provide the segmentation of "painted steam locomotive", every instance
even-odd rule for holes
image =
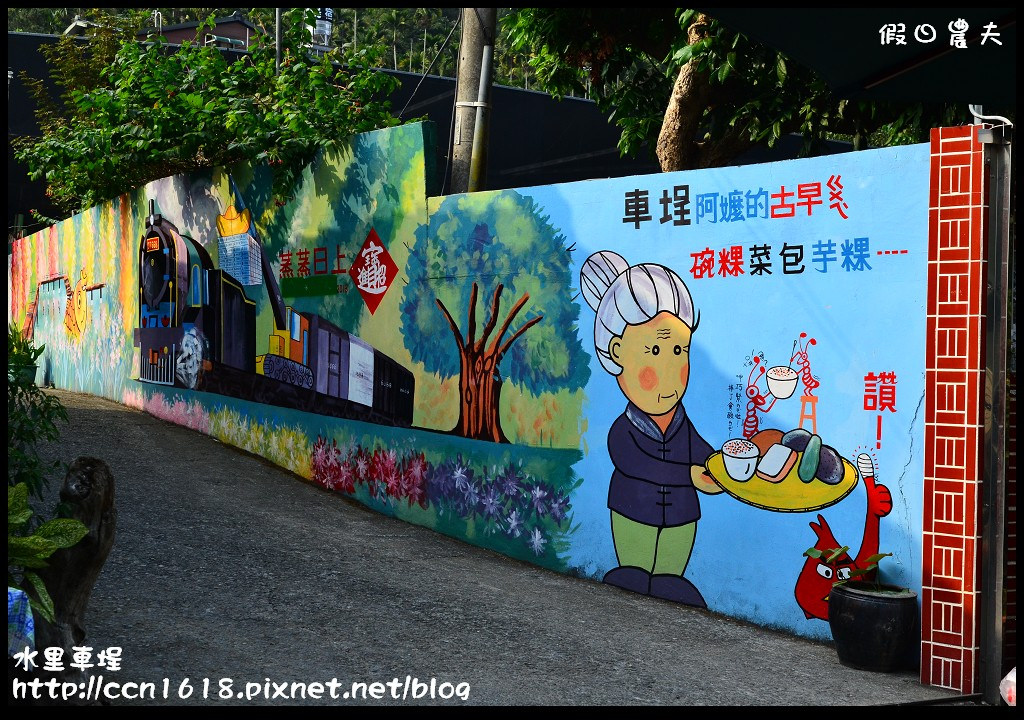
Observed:
[[[208,250],[157,213],[152,199],[139,252],[140,310],[134,345],[139,348],[139,381],[199,390],[316,413],[384,424],[411,426],[413,414],[414,378],[410,371],[362,340],[313,313],[297,312],[285,304],[261,245],[248,234],[250,218],[246,209],[239,213],[232,207],[218,219],[218,230],[248,238],[261,266],[253,269],[248,283],[258,282],[260,273],[268,289],[275,325],[266,354],[256,355],[256,305],[246,294],[243,283],[226,270],[215,268]]]

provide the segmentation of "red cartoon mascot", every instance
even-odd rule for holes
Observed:
[[[823,560],[808,557],[795,586],[795,598],[807,618],[828,619],[828,596],[835,582],[849,578],[851,568],[863,569],[867,566],[866,559],[879,552],[879,520],[889,514],[892,508],[892,500],[890,492],[886,486],[875,483],[873,463],[869,455],[863,453],[857,457],[857,466],[862,476],[867,498],[867,509],[863,537],[856,560],[845,554],[832,563],[827,565]],[[816,549],[825,550],[843,547],[835,538],[825,518],[818,513],[818,523],[813,522],[809,524],[817,536]]]

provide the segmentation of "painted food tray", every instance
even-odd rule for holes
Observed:
[[[718,451],[711,455],[706,464],[707,471],[718,485],[727,493],[738,500],[756,507],[775,511],[792,512],[814,511],[831,506],[846,497],[857,484],[858,474],[854,466],[845,458],[841,458],[844,470],[840,483],[829,485],[817,479],[805,484],[798,476],[799,461],[804,453],[798,453],[797,461],[785,477],[777,483],[767,481],[755,475],[745,482],[738,482],[729,476],[725,469],[722,453]]]

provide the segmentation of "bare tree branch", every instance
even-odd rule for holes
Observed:
[[[497,323],[497,318],[500,307],[499,297],[503,289],[503,284],[499,283],[496,288],[492,299],[491,310],[487,323],[484,328],[479,343],[479,347],[484,347],[490,335]]]
[[[500,346],[503,337],[507,331],[515,317],[529,299],[529,294],[525,292],[511,308],[508,315],[502,325],[491,346],[491,351],[495,350]]]
[[[455,322],[447,309],[439,298],[435,298],[435,302],[443,313],[451,328],[455,337],[460,353],[465,353],[465,345],[460,332]]]
[[[472,288],[468,309],[468,321],[466,339],[466,345],[471,346],[474,344],[474,340],[476,325],[476,316],[475,318],[478,290],[478,284],[474,281]]]
[[[542,320],[544,316],[540,315],[528,321],[507,340],[496,355],[495,362],[495,368],[497,365],[514,342],[519,337],[528,329]]]

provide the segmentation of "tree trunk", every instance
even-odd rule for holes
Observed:
[[[691,60],[681,67],[674,84],[657,143],[656,151],[662,171],[669,172],[695,167],[699,150],[697,133],[710,93],[709,77],[698,69],[696,60]],[[703,14],[699,14],[688,29],[688,43],[692,45],[707,36],[709,22]]]
[[[73,655],[72,646],[82,646],[86,636],[85,615],[92,590],[114,542],[116,527],[116,516],[114,479],[107,464],[101,459],[82,456],[73,461],[69,468],[60,492],[61,501],[71,506],[71,516],[85,524],[89,530],[88,534],[74,546],[56,551],[48,560],[48,566],[37,571],[53,599],[55,620],[52,624],[38,616],[35,631],[37,648],[60,647],[64,649],[64,672],[46,673],[47,677],[54,676],[63,681],[88,682],[89,673],[69,668]]]
[[[499,411],[500,392],[502,381],[497,371],[494,355],[474,347],[460,352],[460,415],[454,433],[467,437],[495,442],[509,442],[501,429]]]
[[[503,443],[508,441],[501,427],[500,416],[500,396],[502,381],[498,369],[499,364],[513,343],[531,327],[541,320],[543,316],[534,317],[525,323],[505,341],[504,337],[514,319],[529,299],[527,292],[515,302],[493,340],[489,342],[490,336],[496,325],[503,285],[499,284],[495,290],[492,301],[490,315],[478,340],[476,336],[476,309],[479,286],[473,283],[469,305],[466,334],[464,338],[453,318],[439,298],[434,300],[447,320],[455,338],[460,358],[460,415],[452,433],[471,438]]]

